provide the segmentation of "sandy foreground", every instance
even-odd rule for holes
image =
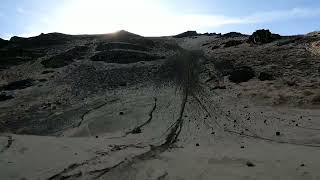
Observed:
[[[274,179],[285,180],[320,180],[320,110],[316,108],[300,108],[293,106],[267,104],[257,98],[249,98],[250,93],[259,93],[266,87],[276,85],[254,79],[240,84],[235,84],[225,80],[226,89],[213,89],[209,86],[203,86],[202,90],[189,96],[185,100],[180,89],[172,87],[155,87],[151,84],[142,87],[126,88],[105,96],[99,96],[87,102],[89,108],[85,111],[73,111],[60,117],[78,119],[80,123],[75,127],[71,127],[55,133],[49,136],[22,135],[3,133],[0,137],[0,180],[23,180],[98,179],[149,180],[180,179],[191,180],[195,179],[248,180],[258,179],[267,180]],[[179,45],[187,49],[199,49],[203,43],[215,40],[205,37],[200,37],[196,39],[183,39],[178,41]],[[262,93],[268,93],[266,88]]]

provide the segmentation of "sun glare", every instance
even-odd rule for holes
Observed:
[[[59,31],[73,34],[94,33],[103,33],[114,32],[123,29],[130,31],[147,35],[164,34],[166,33],[161,33],[162,30],[168,28],[161,27],[166,19],[164,16],[169,16],[157,1],[152,2],[144,0],[133,1],[117,0],[95,0],[91,1],[85,0],[73,0],[68,2],[55,13],[57,18],[56,29]]]

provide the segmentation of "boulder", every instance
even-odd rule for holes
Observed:
[[[277,34],[273,34],[269,31],[271,30],[260,29],[262,30],[258,30],[252,34],[249,38],[249,42],[255,44],[263,44],[272,42],[276,40],[281,39],[281,36]]]

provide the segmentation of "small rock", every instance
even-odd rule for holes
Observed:
[[[248,161],[247,163],[246,161],[246,165],[249,167],[254,167],[255,166],[252,162]]]
[[[197,148],[199,145],[199,143],[196,143]]]
[[[303,167],[306,165],[304,164],[299,165],[302,167]]]
[[[276,132],[276,136],[280,136],[280,132]]]
[[[124,115],[124,112],[119,112],[119,115]]]
[[[244,149],[244,146],[241,146],[241,149]]]

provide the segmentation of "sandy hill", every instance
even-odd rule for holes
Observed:
[[[319,47],[320,37],[316,35],[282,36],[274,34],[267,30],[258,30],[252,36],[234,32],[224,34],[206,33],[201,35],[192,30],[173,37],[159,37],[147,38],[125,31],[111,34],[74,36],[58,33],[43,34],[29,38],[13,37],[8,41],[0,39],[0,179],[45,179],[49,180],[74,179],[226,179],[319,179],[320,153],[320,89],[320,66]]]

